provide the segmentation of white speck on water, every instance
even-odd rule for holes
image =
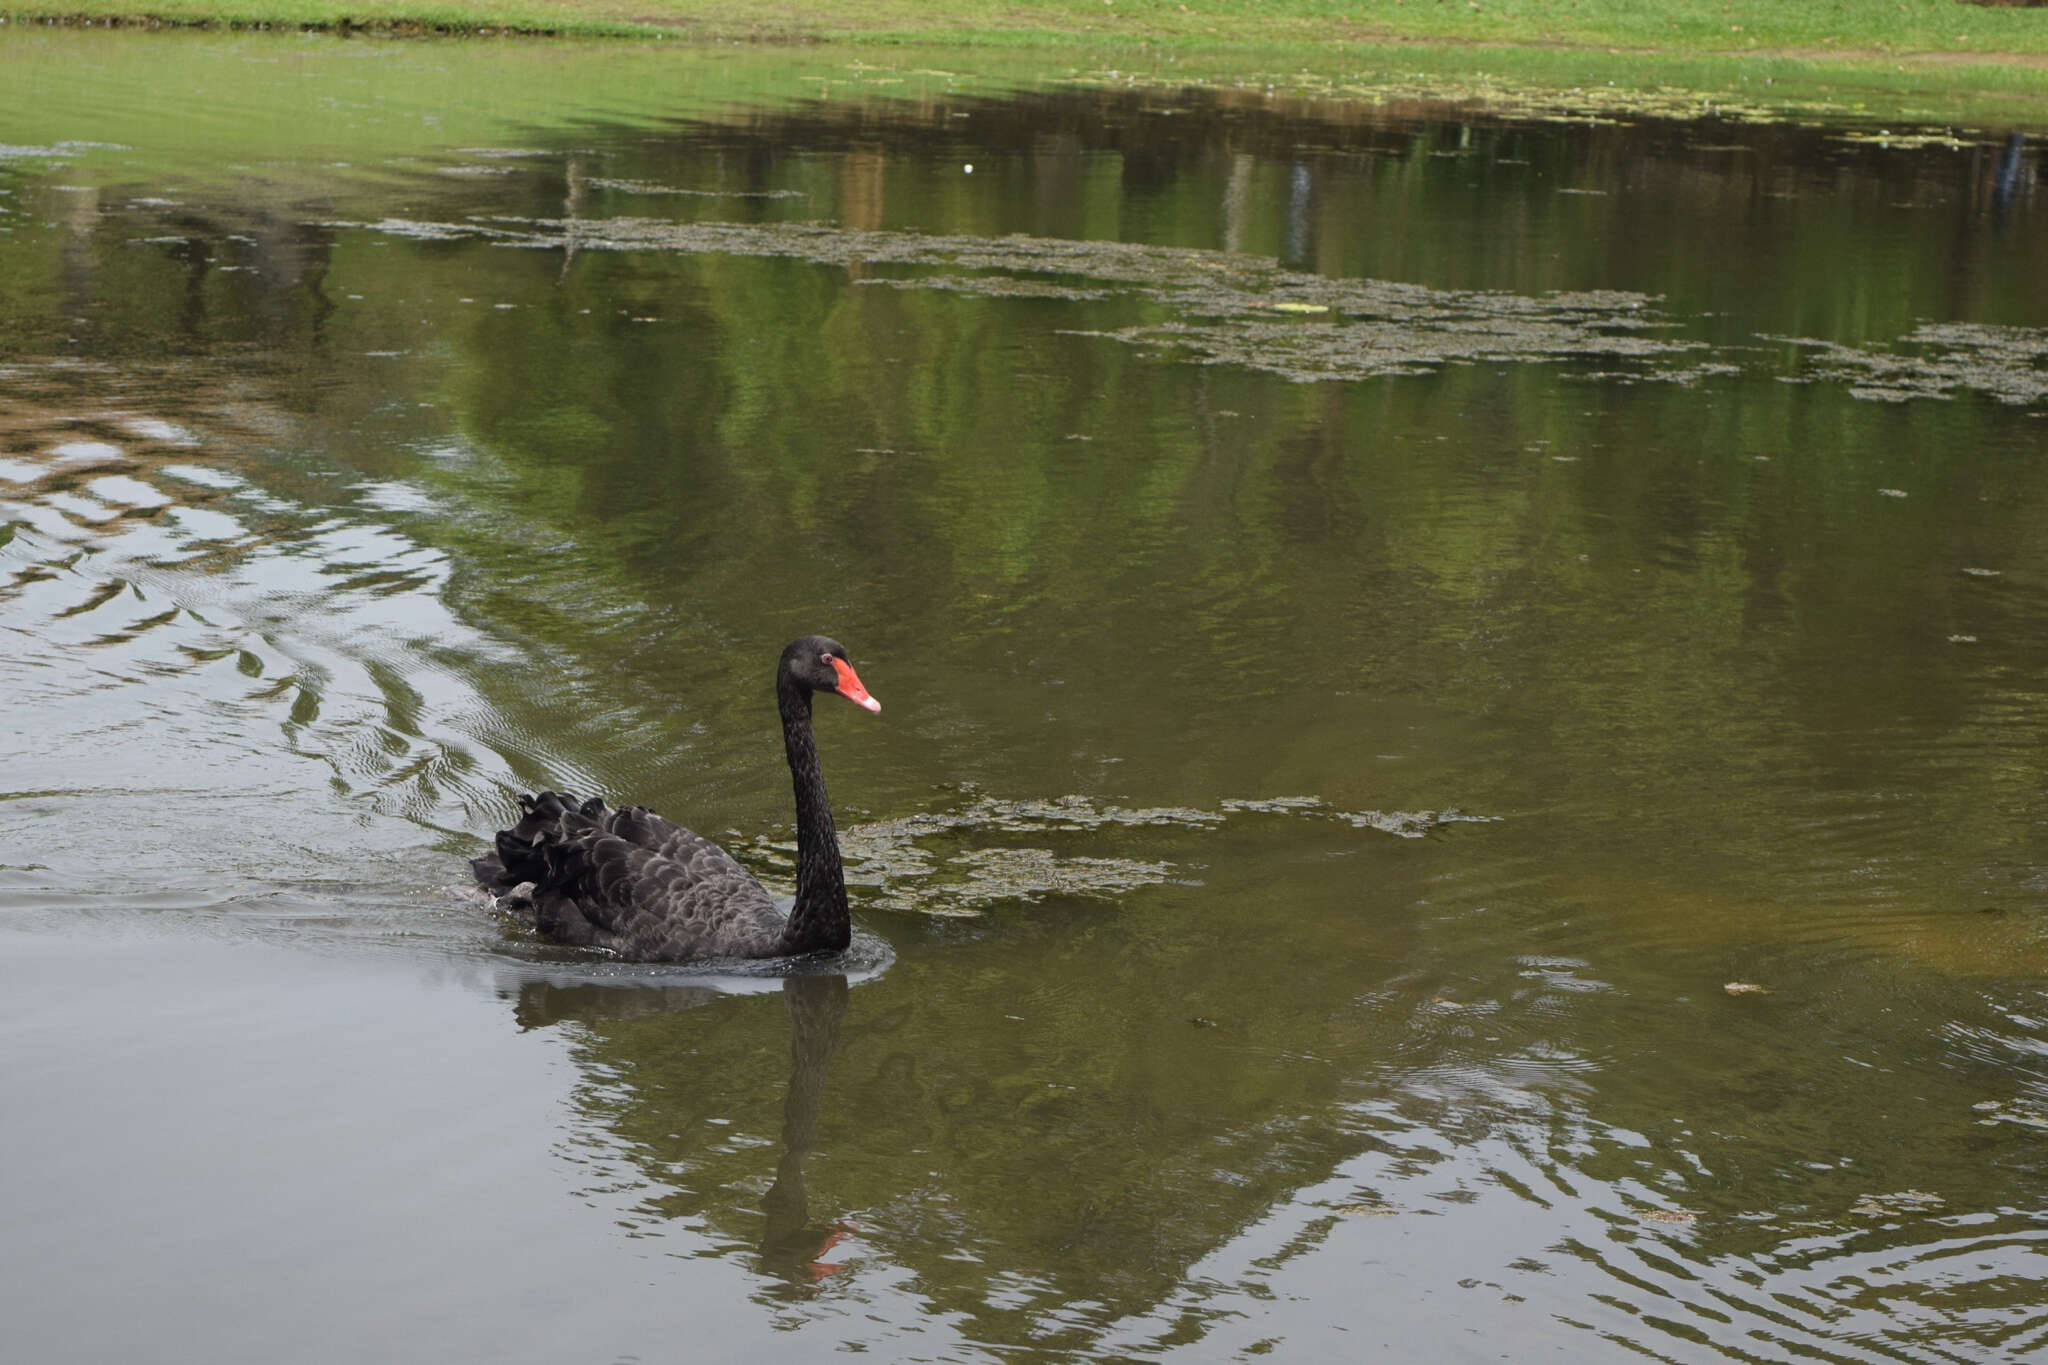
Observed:
[[[123,459],[124,453],[120,447],[107,442],[88,440],[63,442],[49,450],[50,463],[68,466],[88,465]]]
[[[169,444],[188,446],[199,444],[199,438],[185,428],[164,420],[144,417],[128,419],[122,423],[123,428],[136,436]]]

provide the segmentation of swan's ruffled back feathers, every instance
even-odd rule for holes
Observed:
[[[674,961],[717,956],[758,957],[776,955],[785,929],[784,919],[760,884],[714,843],[640,806],[609,810],[598,797],[579,803],[572,795],[546,792],[520,799],[525,814],[515,826],[497,835],[495,852],[472,861],[479,883],[499,896],[525,882],[534,886],[530,918],[546,937],[571,944],[605,947],[642,961]]]

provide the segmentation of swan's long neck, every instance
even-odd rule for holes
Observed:
[[[850,941],[850,919],[836,834],[812,729],[810,692],[785,676],[777,676],[778,707],[783,724],[786,752],[793,779],[797,824],[797,887],[795,903],[784,932],[784,948],[791,953],[844,950]]]

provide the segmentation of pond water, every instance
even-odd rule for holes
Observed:
[[[809,1360],[832,1348],[904,1360],[2010,1360],[2048,1349],[2048,828],[2048,215],[2039,145],[2009,131],[1577,117],[1410,101],[1325,103],[1142,83],[987,90],[932,68],[875,71],[814,54],[8,32],[0,50],[0,1083],[0,1313],[23,1360]],[[782,642],[813,629],[841,638],[885,710],[819,712],[862,940],[849,971],[781,980],[635,968],[533,943],[460,894],[464,862],[539,784],[642,801],[719,838],[771,883],[790,877],[792,816],[767,681]]]

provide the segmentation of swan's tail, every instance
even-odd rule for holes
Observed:
[[[560,855],[565,845],[599,828],[607,809],[600,797],[579,803],[573,795],[544,790],[536,796],[522,795],[519,799],[524,815],[517,824],[496,834],[494,851],[471,861],[478,885],[500,897],[523,884],[532,884],[536,895],[555,889],[563,876]]]

